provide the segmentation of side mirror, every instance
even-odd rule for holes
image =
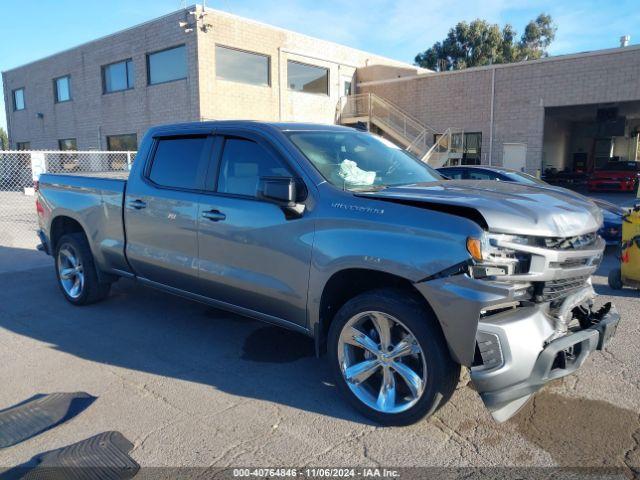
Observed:
[[[306,197],[306,189],[304,184],[299,184],[294,177],[260,177],[258,182],[257,195],[258,198],[271,202],[283,208],[285,214],[288,218],[301,216],[304,211],[304,204],[302,204]]]
[[[296,187],[295,180],[290,177],[260,177],[258,182],[257,197],[264,200],[270,201],[284,207],[289,207],[295,205],[296,193]]]

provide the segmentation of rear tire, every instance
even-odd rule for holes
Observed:
[[[446,342],[435,315],[426,307],[406,292],[389,289],[383,289],[364,293],[347,302],[337,313],[330,326],[328,342],[328,359],[338,389],[361,414],[377,423],[384,425],[409,425],[431,415],[448,401],[455,390],[460,374],[460,366],[451,359]],[[404,346],[411,345],[410,352],[390,360],[389,356],[398,351],[399,343]],[[359,371],[363,364],[379,366],[372,373]],[[392,325],[388,334],[380,334],[380,324]],[[389,400],[388,391],[393,390]],[[360,337],[360,333],[365,334],[366,338]],[[364,342],[368,348],[362,348]]]
[[[617,268],[610,271],[608,277],[608,283],[610,287],[615,290],[619,290],[623,288],[623,284],[621,274],[621,268]]]
[[[73,233],[62,236],[55,246],[55,268],[58,284],[66,300],[72,304],[79,306],[94,303],[107,297],[111,286],[110,282],[100,282],[94,260],[87,239],[83,233]]]

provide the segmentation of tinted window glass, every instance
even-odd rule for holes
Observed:
[[[70,138],[68,139],[62,139],[58,140],[59,148],[59,150],[64,150],[62,151],[71,150],[77,150],[77,143],[75,138]]]
[[[470,169],[468,172],[468,179],[473,180],[494,180],[498,179],[498,175],[486,171],[480,170]]]
[[[462,171],[455,169],[451,169],[445,168],[438,171],[441,173],[445,176],[450,179],[462,179],[464,178],[463,173]]]
[[[55,89],[55,96],[56,102],[62,102],[67,101],[71,99],[70,86],[70,77],[68,76],[55,79],[54,83]]]
[[[199,168],[202,156],[206,154],[205,148],[207,141],[207,137],[192,137],[188,138],[159,139],[149,175],[150,180],[159,185],[178,188],[195,189],[200,187]]]
[[[290,89],[304,92],[322,94],[328,94],[328,84],[329,70],[325,68],[304,64],[292,61],[288,61],[287,81]]]
[[[108,93],[133,88],[134,84],[134,77],[133,64],[132,60],[127,60],[103,67],[103,73],[104,91]]]
[[[108,150],[113,151],[137,151],[137,134],[125,134],[123,135],[119,135],[107,136],[107,144]]]
[[[30,150],[30,142],[17,142],[16,145],[16,149],[19,150]]]
[[[633,162],[626,162],[623,161],[619,162],[610,162],[601,170],[616,171],[633,171],[640,170],[640,162],[631,161]]]
[[[216,72],[217,78],[239,82],[265,86],[269,86],[269,57],[264,55],[238,50],[220,46],[216,46]]]
[[[217,190],[220,192],[251,196],[256,196],[259,177],[264,176],[290,176],[289,172],[265,149],[253,141],[235,138],[229,138],[225,141],[221,164]]]
[[[186,47],[183,45],[181,46],[158,52],[149,54],[147,58],[148,62],[148,73],[149,77],[148,84],[156,84],[186,78],[187,76],[187,70]]]
[[[22,88],[14,90],[14,110],[22,110],[25,108],[24,95],[24,90],[25,89]]]

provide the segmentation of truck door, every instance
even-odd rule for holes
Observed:
[[[259,178],[263,176],[296,177],[295,173],[269,143],[252,134],[229,133],[217,135],[213,166],[214,175],[209,175],[207,188],[210,192],[202,196],[199,219],[199,261],[201,294],[217,300],[302,326],[306,326],[306,304],[313,235],[313,221],[308,214],[295,218],[286,215],[282,208],[276,204],[258,199],[256,195]]]
[[[189,136],[171,136],[155,138],[147,164],[137,177],[129,180],[125,200],[125,224],[127,239],[127,258],[132,268],[140,278],[187,291],[193,291],[198,279],[197,253],[198,249],[197,235],[199,202],[210,157],[213,139],[210,135],[193,135]]]

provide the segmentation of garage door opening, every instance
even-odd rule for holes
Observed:
[[[546,107],[545,114],[542,168],[546,175],[559,173],[572,174],[588,174],[607,167],[610,162],[640,161],[640,101],[598,104],[564,107]]]

